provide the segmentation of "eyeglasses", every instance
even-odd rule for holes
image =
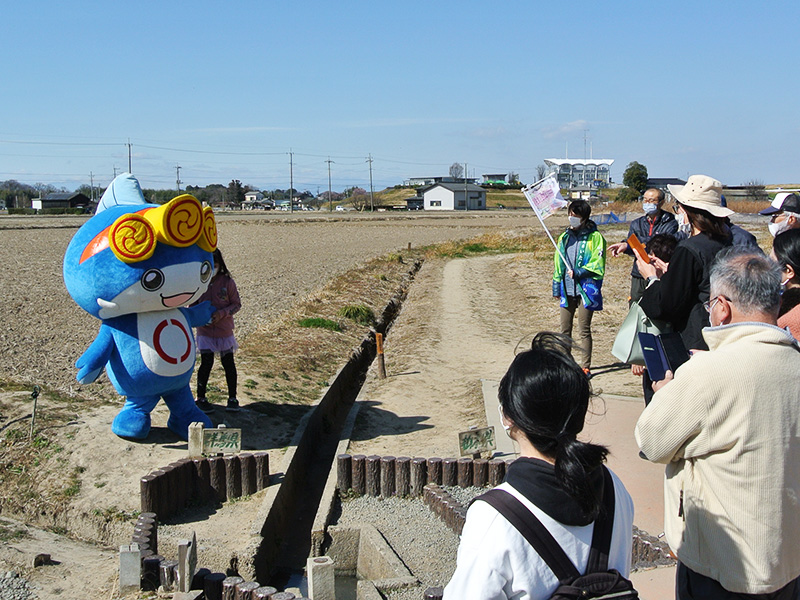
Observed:
[[[672,208],[673,213],[678,214],[679,214],[679,210],[683,207],[679,206],[681,205],[677,203],[675,204],[673,204],[671,208]]]
[[[771,219],[771,222],[775,223],[777,219],[787,215],[783,212],[779,212],[772,215],[770,221]]]
[[[704,308],[709,314],[713,308],[720,298],[724,299],[729,302],[731,302],[730,299],[722,295],[719,295],[703,303]]]

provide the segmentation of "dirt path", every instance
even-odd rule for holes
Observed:
[[[457,432],[485,424],[480,380],[500,378],[513,357],[513,351],[525,328],[524,310],[512,310],[515,304],[524,302],[522,291],[514,285],[513,275],[505,266],[512,258],[505,256],[491,256],[482,258],[428,261],[418,275],[399,318],[387,337],[386,348],[388,378],[381,381],[371,375],[361,395],[369,401],[359,417],[351,446],[352,452],[402,455],[426,450],[430,456],[451,455],[457,451]]]
[[[385,348],[388,378],[382,381],[372,373],[360,395],[366,402],[357,422],[350,449],[355,453],[406,455],[427,451],[426,456],[458,456],[457,432],[486,424],[480,380],[500,380],[518,349],[526,348],[537,331],[558,329],[558,303],[548,292],[549,260],[528,255],[502,255],[444,261],[428,261],[420,272],[398,319],[387,337]],[[617,314],[624,314],[627,304],[624,297],[617,298],[615,289],[628,283],[618,274],[606,287],[611,294],[606,303],[610,314],[598,313],[594,325],[595,349],[592,362],[598,374],[593,381],[595,388],[610,393],[637,396],[639,383],[627,370],[610,366],[617,362],[609,352],[618,321]]]

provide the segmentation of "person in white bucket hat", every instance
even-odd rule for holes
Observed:
[[[708,324],[708,316],[702,304],[709,299],[709,276],[711,263],[718,252],[732,243],[732,235],[726,219],[735,212],[722,205],[722,184],[714,178],[704,175],[691,175],[685,185],[669,185],[668,190],[678,202],[674,208],[681,229],[687,232],[688,237],[679,243],[671,259],[668,271],[658,280],[654,265],[638,260],[639,271],[649,281],[639,305],[649,317],[671,323],[675,331],[680,332],[686,347],[690,349],[708,349],[700,331]]]
[[[728,217],[736,212],[722,205],[722,184],[717,180],[705,175],[691,175],[685,185],[668,184],[667,188],[679,204],[707,212],[716,217]]]

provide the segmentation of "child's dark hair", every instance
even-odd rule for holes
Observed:
[[[791,266],[796,274],[800,274],[800,229],[790,229],[777,235],[773,241],[773,251],[781,268],[783,268],[787,265]]]
[[[219,247],[213,251],[213,259],[215,264],[219,266],[219,273],[231,277],[230,272],[227,267]]]
[[[589,473],[602,465],[608,452],[607,447],[578,441],[576,436],[583,428],[589,401],[592,395],[588,379],[581,368],[569,354],[571,343],[569,338],[560,334],[541,332],[534,337],[531,349],[517,355],[500,383],[498,393],[503,412],[526,437],[541,454],[555,459],[555,475],[560,485],[580,506],[586,515],[594,519],[602,506],[590,482]]]
[[[580,217],[582,221],[587,221],[591,214],[591,206],[587,201],[583,200],[575,200],[570,202],[568,206],[568,213],[572,213]]]
[[[652,254],[666,263],[669,263],[678,243],[676,237],[670,234],[657,234],[650,239],[646,246],[646,249],[649,254]]]

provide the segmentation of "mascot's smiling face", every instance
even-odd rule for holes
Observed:
[[[103,320],[126,314],[164,310],[190,304],[199,298],[207,289],[213,270],[210,254],[197,247],[190,249],[165,246],[156,250],[152,258],[139,264],[134,268],[129,268],[123,283],[133,282],[114,295],[104,296],[97,294],[96,303],[100,309],[97,316]],[[114,288],[106,288],[105,293],[113,294]],[[180,262],[173,263],[179,257]]]
[[[148,204],[112,206],[97,214],[79,229],[66,251],[64,262],[64,280],[70,295],[87,312],[101,319],[108,319],[128,314],[166,310],[191,304],[206,291],[213,273],[213,250],[216,246],[216,226],[211,209],[204,209],[194,197],[183,195],[162,206]]]

